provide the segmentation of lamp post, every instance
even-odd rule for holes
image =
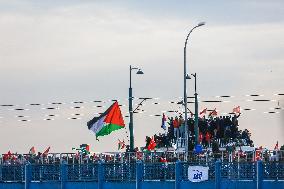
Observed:
[[[192,28],[188,34],[186,38],[185,44],[184,47],[184,98],[185,114],[185,118],[184,116],[185,124],[184,122],[185,130],[185,152],[188,152],[188,134],[187,117],[188,117],[187,114],[187,97],[186,80],[189,78],[186,71],[186,52],[187,42],[190,35],[195,28],[205,25],[205,22],[200,22],[200,23]]]
[[[195,79],[195,95],[194,93],[195,99],[195,119],[194,123],[195,139],[195,145],[199,144],[198,143],[199,133],[198,120],[199,122],[198,118],[199,120],[198,113],[199,115],[198,106],[198,102],[197,95],[198,97],[196,86],[197,88],[196,79],[197,81],[197,77],[196,72],[195,74],[191,74]]]
[[[141,70],[141,69],[134,67],[133,68],[130,64],[130,78],[129,95],[129,115],[130,119],[129,123],[130,139],[130,151],[133,152],[134,150],[134,142],[133,125],[133,105],[132,100],[133,102],[132,89],[132,70],[138,70],[136,74],[144,74]]]

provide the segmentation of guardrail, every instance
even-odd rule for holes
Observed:
[[[209,180],[215,180],[218,176],[215,175],[220,173],[220,179],[239,180],[257,180],[257,164],[261,163],[261,175],[264,180],[284,180],[284,163],[271,162],[269,163],[260,161],[256,163],[252,162],[246,162],[242,163],[232,162],[233,163],[225,162],[198,163],[188,162],[162,163],[145,163],[141,162],[133,163],[95,163],[80,165],[82,164],[73,164],[65,165],[67,164],[49,165],[34,165],[30,164],[24,165],[0,165],[0,182],[24,182],[27,178],[25,178],[25,172],[30,170],[30,178],[28,178],[31,182],[61,181],[62,177],[66,177],[66,181],[85,181],[83,182],[93,181],[97,182],[101,178],[107,182],[124,182],[135,181],[137,178],[137,174],[141,174],[141,181],[166,181],[175,180],[176,178],[177,171],[181,181],[188,181],[188,167],[197,165],[209,167]],[[137,170],[137,163],[141,163],[139,165],[141,169]],[[179,170],[177,170],[177,163],[179,167]]]
[[[249,151],[245,153],[245,156],[240,155],[240,153],[234,152],[229,152],[224,150],[217,153],[213,153],[209,151],[204,151],[200,155],[193,152],[184,153],[186,152],[176,152],[172,151],[162,152],[110,152],[90,154],[84,155],[85,154],[67,153],[51,153],[44,157],[42,156],[39,157],[28,154],[13,154],[10,156],[17,156],[16,160],[12,160],[4,161],[3,158],[4,155],[0,156],[0,164],[24,164],[28,162],[32,164],[59,164],[63,163],[72,164],[82,164],[97,163],[102,160],[106,162],[112,163],[116,163],[133,162],[140,160],[144,162],[156,163],[160,161],[160,157],[165,157],[168,162],[176,162],[177,160],[184,161],[196,162],[200,163],[205,162],[209,162],[219,160],[223,162],[256,162],[255,151]],[[275,161],[284,162],[284,151],[279,151],[267,150],[260,153],[260,159],[266,162],[273,160]],[[273,153],[276,153],[276,156],[273,156]]]

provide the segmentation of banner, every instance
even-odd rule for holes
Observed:
[[[194,182],[199,182],[203,181],[208,180],[208,175],[209,167],[199,166],[189,166],[188,169],[188,177],[189,181]]]

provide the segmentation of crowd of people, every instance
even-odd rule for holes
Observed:
[[[44,153],[35,153],[34,147],[31,149],[29,154],[13,154],[9,152],[6,154],[0,155],[0,164],[8,165],[32,163],[33,164],[59,164],[64,162],[69,164],[88,163],[95,163],[101,161],[108,163],[121,162],[129,162],[139,160],[147,162],[173,162],[177,160],[186,161],[194,161],[199,160],[209,161],[212,159],[219,159],[231,161],[238,161],[242,160],[249,161],[261,160],[268,161],[284,161],[284,145],[282,151],[277,150],[271,151],[253,147],[254,145],[251,139],[251,134],[247,129],[243,130],[239,130],[239,124],[238,119],[241,114],[237,114],[239,115],[214,117],[210,116],[206,118],[205,116],[198,118],[198,129],[199,133],[198,140],[199,150],[197,153],[197,146],[195,142],[195,128],[194,130],[195,121],[193,117],[187,119],[188,134],[188,147],[189,151],[187,154],[184,152],[178,153],[177,150],[185,146],[185,121],[182,116],[171,117],[167,119],[167,124],[168,126],[163,134],[156,134],[152,137],[146,136],[146,146],[141,148],[136,147],[134,151],[130,151],[129,145],[125,145],[125,153],[90,153],[88,144],[84,149],[75,153],[55,154],[49,153],[50,146]],[[244,152],[240,146],[246,146],[255,149],[250,152]],[[164,151],[160,151],[159,149],[164,149]],[[164,122],[162,126],[166,126]],[[151,150],[148,146],[152,146]]]
[[[251,139],[251,134],[248,129],[243,130],[239,130],[239,126],[238,119],[240,115],[213,117],[211,116],[207,118],[205,116],[199,117],[198,122],[198,128],[199,132],[198,141],[204,148],[210,147],[214,144],[220,147],[225,147],[232,144],[240,146],[254,146],[253,142]],[[164,147],[168,148],[171,147],[185,147],[185,122],[181,114],[180,116],[172,117],[168,118],[168,125],[167,132],[162,134],[154,135],[155,140],[158,148]],[[193,150],[195,142],[195,128],[194,130],[195,121],[193,117],[187,119],[189,150]],[[146,147],[148,146],[152,137],[146,136]]]
[[[3,157],[6,155],[0,155],[0,165],[12,165],[35,164],[60,164],[64,163],[71,164],[86,164],[102,162],[107,163],[121,163],[130,162],[135,163],[138,159],[146,163],[169,162],[175,162],[178,160],[182,161],[197,162],[210,162],[214,161],[219,160],[227,162],[253,162],[259,160],[263,161],[268,162],[274,161],[279,162],[279,161],[284,162],[284,148],[280,148],[283,150],[270,150],[262,149],[259,153],[259,149],[255,149],[252,151],[243,151],[239,149],[234,151],[220,150],[217,154],[210,150],[204,150],[199,154],[195,154],[195,152],[176,152],[170,151],[164,152],[160,151],[146,152],[137,151],[139,152],[126,152],[104,153],[95,153],[87,154],[69,153],[57,154],[51,153],[46,156],[42,156],[39,152],[37,155],[27,154],[13,154],[9,157]]]

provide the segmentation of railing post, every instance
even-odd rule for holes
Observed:
[[[142,161],[137,161],[136,164],[136,189],[142,189],[143,171],[143,166],[144,166]]]
[[[262,189],[263,173],[263,162],[261,161],[257,161],[256,164],[256,171],[257,175],[256,182],[256,189]]]
[[[220,161],[216,161],[215,164],[215,189],[220,189],[221,187],[221,163]]]
[[[29,164],[26,164],[25,167],[25,189],[29,189],[30,187],[30,183],[32,179],[32,171],[31,166],[33,165]]]
[[[0,182],[2,182],[3,181],[2,176],[2,170],[3,166],[1,165],[4,165],[0,162],[1,163],[0,166]]]
[[[103,185],[105,181],[105,171],[104,166],[105,166],[104,162],[100,161],[98,165],[98,189],[103,189]]]
[[[180,183],[182,179],[181,180],[182,172],[182,166],[180,161],[178,161],[180,160],[176,161],[175,166],[175,189],[180,189]]]
[[[66,162],[62,162],[62,164],[60,166],[61,180],[61,189],[65,189],[65,187],[67,180],[67,173],[68,169],[67,171],[67,166]]]

